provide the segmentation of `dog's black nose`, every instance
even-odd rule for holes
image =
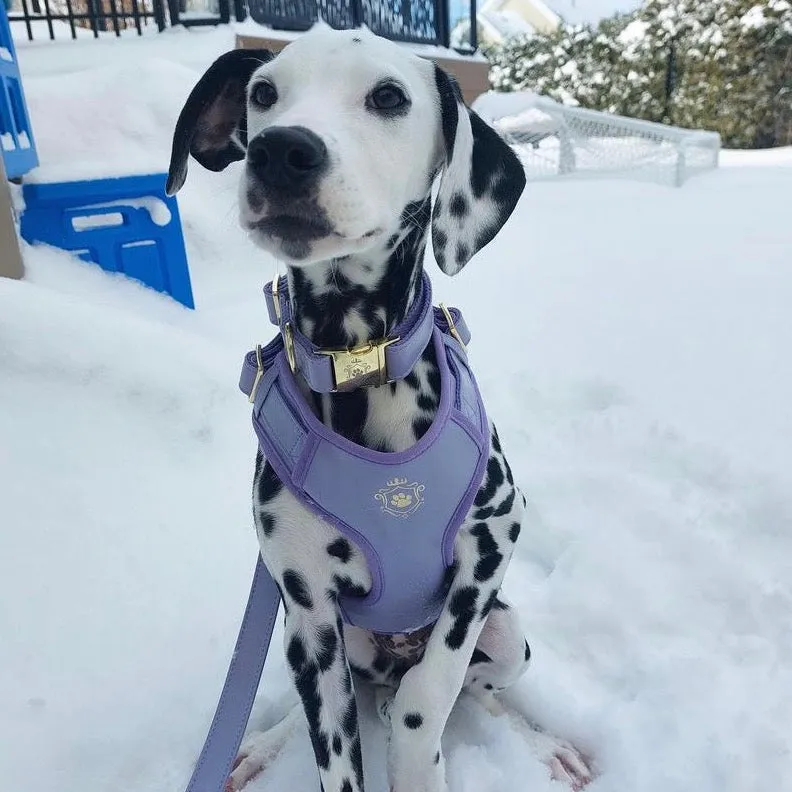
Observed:
[[[263,186],[286,192],[313,186],[324,171],[328,162],[327,149],[322,140],[314,133],[304,127],[293,126],[289,127],[270,127],[249,142],[247,153],[248,165]]]

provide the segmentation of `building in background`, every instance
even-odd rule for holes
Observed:
[[[511,36],[538,33],[551,33],[561,24],[561,19],[543,0],[487,0],[478,7],[477,16],[479,44],[485,47],[500,43]],[[456,42],[469,40],[470,10],[469,2],[453,6],[456,13],[452,12],[452,45],[457,46]]]

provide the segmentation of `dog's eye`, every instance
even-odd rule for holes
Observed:
[[[252,103],[263,109],[267,109],[273,106],[277,100],[278,96],[275,88],[270,82],[260,82],[251,90],[251,99]]]
[[[383,84],[373,90],[369,95],[366,103],[369,108],[382,111],[394,111],[399,110],[407,106],[409,102],[403,90],[394,84]]]

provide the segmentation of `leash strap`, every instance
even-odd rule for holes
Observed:
[[[186,792],[223,792],[247,725],[270,643],[280,603],[279,590],[259,555],[247,604],[234,651],[219,702],[206,739]]]

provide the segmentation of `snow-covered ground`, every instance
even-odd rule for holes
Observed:
[[[448,280],[429,264],[439,298],[463,307],[474,334],[471,352],[493,418],[532,506],[505,588],[522,610],[536,661],[513,698],[546,728],[573,740],[595,757],[600,771],[596,792],[785,792],[792,782],[792,374],[792,224],[789,219],[792,151],[724,155],[724,168],[677,189],[618,181],[531,184],[508,228],[456,280]],[[178,792],[186,782],[215,705],[244,602],[256,551],[248,501],[254,449],[247,402],[236,389],[238,366],[250,345],[271,335],[260,291],[274,264],[250,246],[234,222],[235,169],[214,176],[194,164],[180,201],[197,308],[193,313],[137,285],[47,249],[25,249],[27,280],[0,280],[0,772],[3,789],[36,792]],[[173,33],[141,40],[68,42],[19,48],[44,179],[166,168],[172,124],[200,69],[232,43],[229,30]],[[462,701],[450,722],[446,742],[451,792],[549,792],[558,788],[508,725]],[[301,731],[250,791],[317,789],[309,740]],[[279,650],[268,661],[253,721],[260,728],[282,715],[294,699]],[[362,714],[368,790],[385,791],[382,731],[368,702]]]

